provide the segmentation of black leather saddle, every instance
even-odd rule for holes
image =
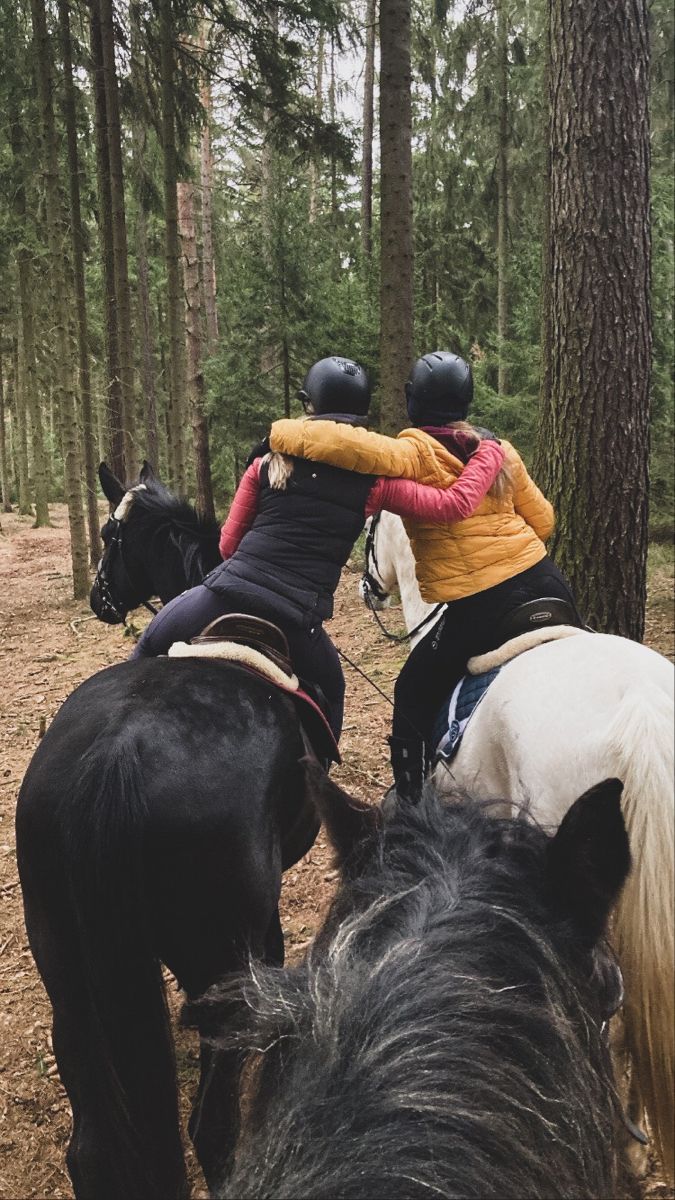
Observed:
[[[191,644],[205,644],[225,641],[245,645],[261,653],[282,669],[286,674],[291,675],[293,671],[287,639],[281,629],[271,622],[248,614],[232,613],[217,618],[204,629],[201,634],[191,639]]]
[[[506,642],[520,635],[542,627],[564,625],[583,628],[579,615],[571,603],[556,597],[546,597],[524,602],[503,618],[498,628],[498,645],[502,645]]]

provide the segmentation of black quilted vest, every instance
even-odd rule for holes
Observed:
[[[284,491],[270,488],[266,463],[261,469],[259,509],[253,524],[234,554],[205,578],[204,585],[227,599],[230,612],[239,605],[242,610],[283,623],[287,621],[310,630],[333,615],[333,596],[341,571],[365,522],[365,505],[375,478],[302,459],[295,458],[293,473]]]

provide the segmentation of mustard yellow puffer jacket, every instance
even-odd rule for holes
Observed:
[[[513,494],[501,501],[486,495],[473,516],[451,525],[434,525],[405,521],[415,557],[417,576],[423,598],[429,602],[449,601],[482,591],[516,575],[540,561],[546,553],[543,539],[549,536],[555,523],[552,507],[532,481],[517,451],[508,442],[502,442],[514,481]],[[273,450],[368,474],[407,478],[434,486],[449,487],[462,471],[462,462],[422,429],[405,429],[395,439],[343,423],[286,419],[273,423],[269,441]]]

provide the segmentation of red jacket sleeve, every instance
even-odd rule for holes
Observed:
[[[458,479],[451,487],[444,489],[418,484],[410,480],[379,478],[369,494],[366,510],[366,516],[385,509],[400,516],[433,523],[444,524],[462,520],[474,513],[498,475],[505,457],[504,450],[497,441],[482,440],[478,448],[463,469]]]
[[[228,516],[221,530],[219,548],[222,559],[227,559],[234,553],[245,534],[250,528],[257,513],[259,490],[259,476],[262,459],[258,458],[248,467],[241,480],[232,502]]]

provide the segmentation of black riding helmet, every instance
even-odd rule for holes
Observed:
[[[317,415],[337,413],[367,416],[371,398],[370,385],[365,371],[360,365],[351,360],[332,355],[317,362],[308,370],[298,395],[304,407]]]
[[[473,396],[473,379],[470,365],[460,357],[448,351],[436,351],[427,354],[417,360],[412,369],[405,387],[408,415],[413,426],[445,426],[452,422],[466,419]]]

